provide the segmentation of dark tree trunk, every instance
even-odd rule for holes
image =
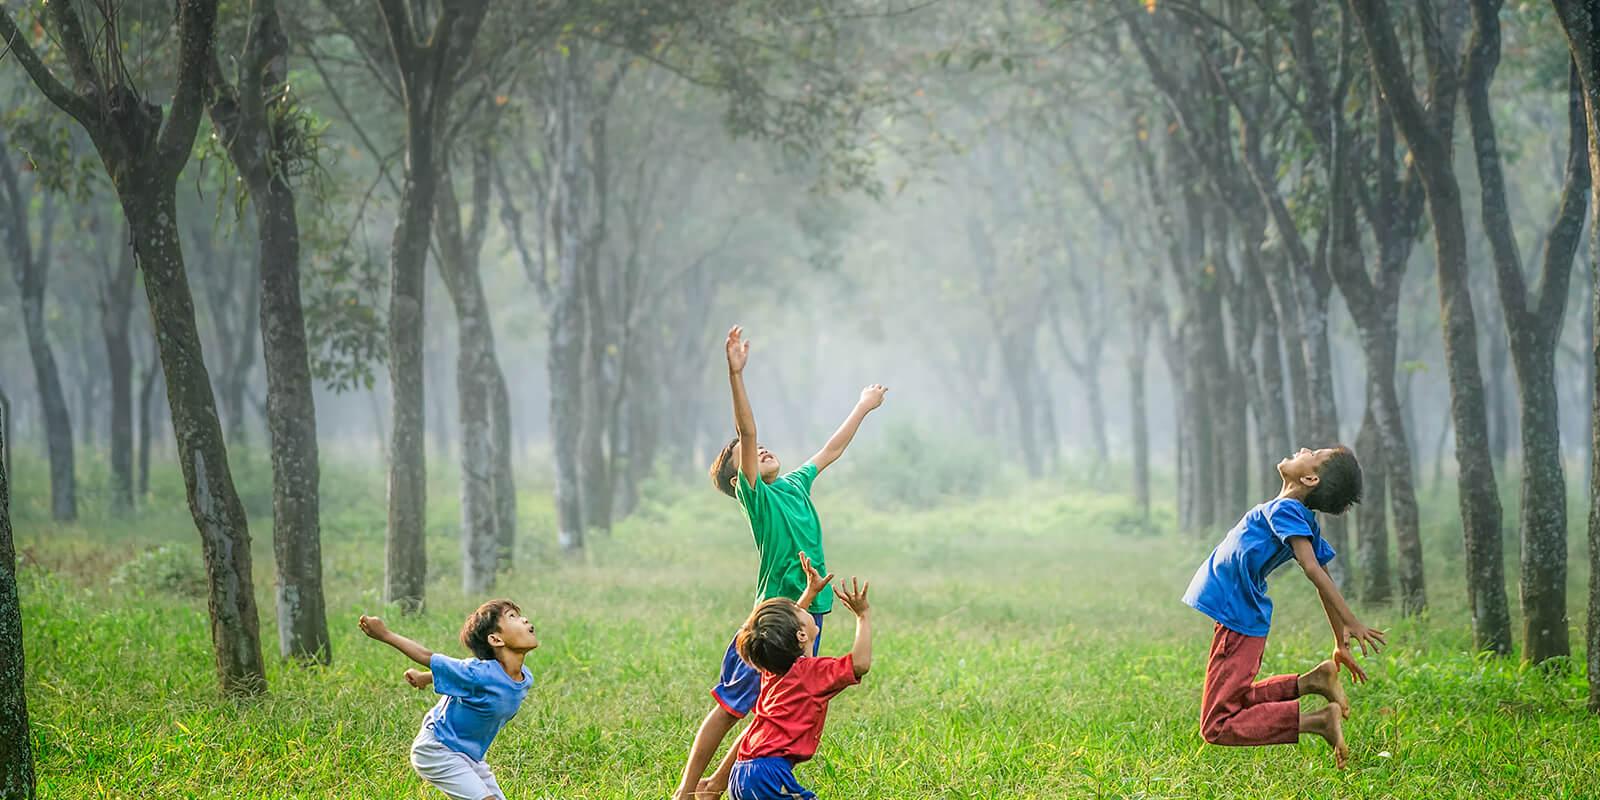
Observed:
[[[28,715],[26,703],[24,647],[16,571],[17,563],[9,514],[9,425],[0,425],[0,796],[9,800],[32,800],[35,796],[35,782]]]
[[[11,144],[0,139],[0,237],[4,237],[7,253],[13,262],[22,310],[22,319],[39,394],[42,420],[45,429],[50,470],[52,518],[58,521],[72,521],[77,517],[74,442],[71,419],[56,360],[47,337],[44,303],[49,264],[48,254],[34,252],[27,222],[30,199],[23,194],[10,152]],[[54,233],[56,212],[53,196],[46,194],[41,215],[44,227],[42,238],[48,244]]]
[[[1590,231],[1588,261],[1591,294],[1589,306],[1591,323],[1589,364],[1590,390],[1590,460],[1588,532],[1587,538],[1590,568],[1586,634],[1586,655],[1589,690],[1588,706],[1590,711],[1600,715],[1600,180],[1591,180],[1589,201]],[[1586,154],[1591,177],[1600,176],[1600,0],[1553,0],[1566,35],[1582,93],[1586,138]]]
[[[0,435],[4,435],[9,440],[12,435],[12,410],[9,395],[0,386]],[[7,447],[0,452],[3,457],[0,461],[0,466],[8,476],[12,472],[11,449]]]
[[[1150,471],[1150,448],[1145,383],[1149,349],[1148,345],[1150,328],[1153,324],[1148,303],[1144,299],[1141,289],[1129,287],[1132,328],[1129,338],[1130,346],[1127,362],[1129,385],[1129,409],[1131,427],[1134,495],[1142,520],[1149,521],[1151,498]]]
[[[110,421],[111,467],[110,508],[113,514],[120,515],[131,510],[133,499],[133,462],[132,439],[133,417],[131,382],[133,366],[129,335],[135,267],[131,243],[124,237],[116,241],[116,249],[120,256],[102,286],[100,300],[101,328],[107,355],[107,363],[111,388],[111,417]]]
[[[497,559],[502,568],[510,569],[514,561],[517,524],[517,505],[513,455],[516,441],[512,424],[509,392],[505,378],[497,363],[496,368],[490,375],[491,387],[491,440],[495,443],[493,477],[495,504],[495,528],[497,535]]]
[[[1569,151],[1562,201],[1548,239],[1538,292],[1531,297],[1526,287],[1508,208],[1489,91],[1500,56],[1500,0],[1473,0],[1474,33],[1469,54],[1465,89],[1481,186],[1483,225],[1491,244],[1522,409],[1520,422],[1523,465],[1520,509],[1521,549],[1521,595],[1525,616],[1525,658],[1535,663],[1570,654],[1566,597],[1567,551],[1566,485],[1560,451],[1559,416],[1555,378],[1556,349],[1567,303],[1572,261],[1581,235],[1589,177],[1581,88],[1574,74],[1569,93]]]
[[[1477,336],[1467,274],[1466,234],[1459,188],[1453,169],[1450,144],[1440,133],[1418,100],[1403,63],[1388,5],[1384,0],[1350,0],[1372,62],[1372,73],[1421,174],[1434,230],[1444,340],[1459,469],[1458,487],[1466,554],[1468,594],[1477,648],[1502,654],[1510,651],[1511,640],[1500,531],[1501,511],[1488,441],[1482,374],[1478,363]],[[1435,68],[1453,71],[1453,67],[1436,62]]]
[[[1378,389],[1369,371],[1367,394],[1368,407],[1355,446],[1362,462],[1363,482],[1363,500],[1357,508],[1357,539],[1356,556],[1360,598],[1363,602],[1376,604],[1389,602],[1391,595],[1391,580],[1388,555],[1387,496],[1387,454],[1381,443],[1383,435],[1376,421],[1375,411]]]
[[[155,411],[156,387],[164,382],[160,367],[158,345],[152,335],[150,356],[146,364],[141,383],[138,414],[139,420],[137,450],[138,473],[136,491],[141,504],[149,495],[150,450],[155,427],[160,423]]]

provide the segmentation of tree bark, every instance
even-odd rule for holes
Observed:
[[[495,407],[504,382],[496,356],[492,325],[479,273],[479,253],[487,217],[488,193],[488,153],[480,150],[474,154],[472,219],[469,227],[463,228],[461,211],[448,167],[441,177],[436,205],[436,239],[439,245],[438,268],[454,308],[458,324],[457,388],[460,431],[462,590],[470,596],[487,594],[494,589],[502,541],[498,526],[501,514],[497,494],[498,451],[509,443],[496,439]]]
[[[137,462],[138,472],[136,492],[141,504],[149,495],[150,450],[155,427],[160,423],[155,413],[156,388],[163,380],[159,362],[158,344],[152,335],[150,357],[146,363],[140,389],[139,408],[139,423],[137,449]]]
[[[111,464],[110,509],[116,516],[131,511],[133,500],[133,416],[131,382],[133,364],[128,330],[132,307],[132,292],[136,270],[131,244],[125,235],[114,239],[114,246],[119,256],[102,283],[100,295],[101,330],[107,354],[107,363],[111,388],[111,418],[110,422]]]
[[[579,470],[579,447],[583,416],[583,360],[584,326],[580,274],[588,241],[579,214],[586,187],[583,171],[583,146],[589,127],[583,117],[589,92],[580,59],[580,52],[576,46],[557,60],[557,99],[552,109],[557,151],[554,226],[557,270],[549,325],[547,367],[550,386],[550,418],[555,464],[558,541],[563,551],[571,555],[583,551],[585,528]]]
[[[1479,368],[1476,331],[1467,272],[1466,234],[1459,188],[1453,169],[1450,144],[1424,112],[1405,69],[1386,0],[1350,0],[1371,60],[1372,73],[1419,170],[1424,186],[1434,232],[1446,361],[1450,379],[1451,410],[1455,430],[1459,496],[1465,544],[1468,592],[1477,648],[1500,654],[1510,652],[1511,640],[1500,533],[1501,511],[1488,441],[1482,374]],[[1455,69],[1436,58],[1434,71]]]
[[[35,796],[35,781],[26,695],[24,647],[16,571],[17,563],[9,514],[9,425],[0,425],[0,796],[9,800],[32,800]]]
[[[392,393],[385,598],[411,613],[422,609],[426,577],[424,537],[426,486],[424,374],[423,370],[424,274],[443,152],[446,121],[461,67],[466,61],[485,14],[487,0],[448,0],[443,3],[431,32],[425,39],[419,37],[409,10],[400,0],[378,0],[379,7],[400,81],[404,100],[406,167],[397,222],[392,241],[390,302],[388,322],[390,384]]]
[[[0,139],[0,235],[13,262],[22,310],[22,320],[40,399],[40,409],[45,430],[50,470],[52,519],[59,521],[71,521],[77,518],[74,440],[70,413],[60,379],[59,368],[48,339],[45,323],[45,292],[49,267],[47,255],[35,252],[30,241],[28,218],[29,201],[22,191],[10,153],[10,144]],[[54,198],[47,194],[42,209],[43,237],[47,243],[54,234],[56,212]]]

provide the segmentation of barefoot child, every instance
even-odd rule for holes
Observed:
[[[441,699],[427,712],[411,749],[411,762],[418,775],[453,800],[504,800],[505,796],[484,759],[489,746],[502,727],[516,714],[533,680],[530,672],[524,665],[526,654],[540,645],[531,622],[521,614],[519,607],[507,599],[486,602],[465,620],[459,640],[477,657],[463,660],[436,653],[389,630],[381,618],[361,616],[358,624],[366,635],[391,646],[430,670],[407,669],[405,680],[418,690],[431,683]]]
[[[1219,544],[1192,579],[1183,601],[1216,621],[1202,698],[1201,734],[1206,741],[1218,745],[1245,746],[1294,743],[1303,732],[1322,736],[1333,747],[1337,765],[1344,768],[1348,755],[1341,725],[1351,709],[1338,675],[1347,666],[1356,682],[1366,681],[1366,675],[1353,658],[1348,643],[1354,638],[1365,655],[1369,644],[1376,653],[1385,641],[1384,634],[1357,621],[1324,567],[1336,554],[1322,537],[1313,511],[1341,514],[1361,498],[1361,470],[1353,453],[1343,446],[1312,451],[1304,449],[1277,464],[1283,483],[1278,497],[1252,508]],[[1333,656],[1302,675],[1287,674],[1256,681],[1271,622],[1272,604],[1265,591],[1267,575],[1293,558],[1317,590],[1334,636]],[[1302,715],[1297,698],[1315,693],[1328,699],[1326,708]]]
[[[799,599],[807,583],[798,554],[809,556],[819,569],[825,569],[820,523],[811,498],[811,486],[818,475],[842,455],[868,413],[881,406],[886,388],[877,384],[864,388],[854,409],[820,451],[799,468],[781,475],[778,457],[757,442],[754,417],[742,377],[751,342],[742,339],[743,329],[735,325],[728,333],[725,344],[737,436],[720,451],[709,470],[716,489],[737,500],[749,523],[759,558],[756,592],[758,601],[776,598]],[[716,703],[701,723],[673,798],[680,800],[698,794],[707,782],[701,777],[727,732],[755,705],[761,686],[759,672],[739,657],[734,642],[730,642],[723,657],[720,679],[711,692]],[[824,594],[806,605],[818,630],[832,607],[832,595]]]
[[[852,578],[849,590],[834,588],[839,600],[858,617],[852,651],[841,658],[807,656],[807,649],[813,649],[819,629],[803,607],[782,597],[761,602],[741,629],[736,639],[739,657],[762,672],[762,682],[753,720],[737,743],[737,761],[733,763],[728,787],[733,800],[814,800],[816,795],[797,783],[792,767],[815,756],[831,699],[849,686],[857,684],[871,667],[871,633],[866,584]],[[724,782],[720,772],[710,787],[714,793]]]

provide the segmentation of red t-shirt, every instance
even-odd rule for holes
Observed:
[[[754,709],[754,718],[741,741],[737,757],[742,760],[769,757],[785,757],[796,763],[810,759],[818,747],[829,701],[846,687],[860,683],[854,672],[852,655],[841,658],[801,657],[783,676],[763,673],[759,697]]]

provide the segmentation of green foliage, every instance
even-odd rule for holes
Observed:
[[[205,599],[207,591],[207,579],[198,548],[190,544],[165,544],[147,550],[119,567],[110,579],[110,586],[118,590],[126,589],[152,596],[162,595],[190,599]]]

